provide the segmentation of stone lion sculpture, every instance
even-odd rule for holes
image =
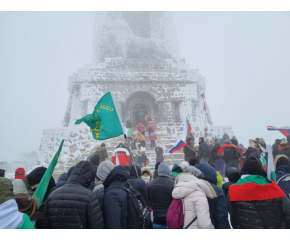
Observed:
[[[110,13],[110,20],[107,26],[108,30],[108,34],[109,46],[111,53],[115,56],[127,58],[128,56],[133,57],[139,57],[141,52],[149,52],[157,55],[163,58],[170,58],[176,61],[176,60],[165,48],[158,40],[150,38],[145,38],[137,36],[133,33],[130,27],[126,21],[122,16],[121,13],[115,13]]]

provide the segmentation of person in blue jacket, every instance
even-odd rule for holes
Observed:
[[[128,201],[127,192],[123,189],[119,187],[127,187],[127,181],[130,176],[129,171],[123,166],[119,165],[114,168],[109,174],[103,183],[105,192],[103,202],[103,210],[105,222],[105,229],[127,229],[128,205]]]

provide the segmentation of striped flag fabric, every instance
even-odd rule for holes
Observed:
[[[272,153],[272,148],[270,144],[267,144],[266,146],[266,150],[268,153],[268,160],[267,173],[267,177],[268,179],[273,181],[276,182],[276,177],[274,165],[274,161]]]
[[[206,102],[204,102],[203,111],[207,110],[206,109]]]
[[[279,130],[286,138],[289,134],[290,136],[290,128],[289,126],[285,126],[283,127],[277,128],[273,126],[269,126],[268,125],[267,130]]]
[[[185,117],[184,122],[183,136],[185,141],[186,137],[190,137],[190,134],[192,130],[191,125],[190,126],[189,122]]]
[[[130,137],[138,131],[137,128],[125,128],[125,131],[124,132],[126,133],[127,137]]]
[[[177,140],[176,144],[171,148],[168,152],[172,154],[176,151],[180,150],[186,146],[186,143],[185,142],[181,140]]]
[[[118,156],[118,153],[116,153],[116,166],[119,166],[120,164]]]
[[[199,95],[203,98],[201,99],[205,99],[205,93],[203,91],[201,95]]]

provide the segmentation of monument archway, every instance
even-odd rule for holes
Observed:
[[[131,119],[133,124],[137,125],[140,122],[144,119],[147,114],[151,115],[153,119],[154,122],[155,120],[156,113],[158,106],[156,105],[156,101],[153,95],[145,91],[139,91],[132,93],[127,99],[125,103],[125,116],[126,120]]]

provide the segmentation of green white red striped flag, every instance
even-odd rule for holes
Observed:
[[[266,150],[268,153],[268,161],[267,174],[267,178],[270,180],[274,180],[272,181],[276,182],[276,177],[274,165],[274,161],[272,153],[272,148],[270,144],[267,144]]]

